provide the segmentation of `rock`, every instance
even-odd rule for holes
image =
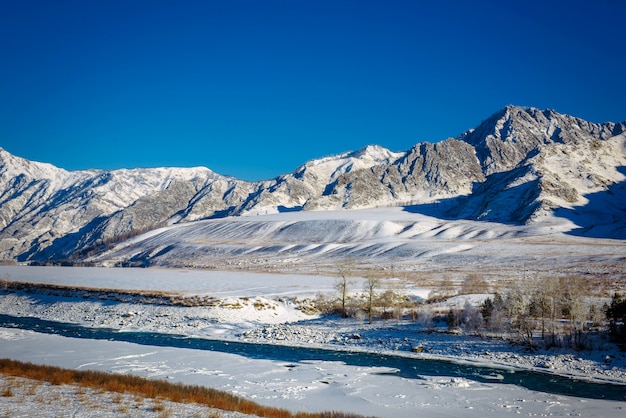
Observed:
[[[552,363],[551,363],[548,361],[541,361],[536,364],[537,368],[538,367],[546,369],[552,369],[553,367]]]

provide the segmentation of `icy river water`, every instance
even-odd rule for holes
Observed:
[[[204,339],[172,334],[145,332],[121,332],[117,330],[105,328],[92,328],[73,324],[43,320],[32,317],[17,317],[0,314],[0,327],[21,329],[67,337],[97,340],[119,341],[151,346],[193,349],[235,354],[255,359],[277,360],[296,363],[309,360],[336,361],[355,366],[382,367],[393,370],[390,374],[411,379],[421,379],[425,376],[444,376],[464,378],[480,382],[494,382],[515,385],[536,391],[553,394],[574,396],[583,398],[626,401],[626,386],[622,385],[599,383],[531,371],[488,367],[437,359],[428,359],[372,353],[289,346]]]

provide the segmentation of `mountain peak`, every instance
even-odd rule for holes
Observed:
[[[530,152],[542,146],[558,143],[575,143],[596,139],[605,140],[613,136],[618,129],[614,123],[599,124],[586,121],[582,119],[562,114],[550,109],[542,110],[531,107],[524,107],[509,105],[494,114],[482,122],[479,126],[460,135],[457,139],[467,142],[476,149],[476,153],[486,175],[512,169],[527,158]]]
[[[377,145],[367,145],[367,146],[359,150],[350,153],[349,156],[353,158],[363,159],[367,159],[375,161],[382,162],[393,160],[398,158],[404,153],[395,153],[381,146]]]
[[[369,145],[359,150],[309,161],[293,172],[263,182],[247,182],[219,175],[206,168],[168,168],[69,172],[49,164],[33,162],[14,156],[0,148],[0,257],[28,260],[60,259],[88,253],[95,245],[165,225],[217,217],[274,213],[288,211],[365,208],[413,204],[415,208],[443,200],[449,217],[523,223],[535,218],[540,209],[545,213],[561,208],[584,204],[587,195],[620,186],[625,180],[618,167],[626,166],[626,124],[597,124],[549,110],[509,105],[489,117],[478,126],[454,139],[417,145],[405,152],[393,152],[378,145]],[[617,202],[606,219],[623,218],[623,204]],[[620,193],[606,193],[607,200]]]
[[[63,182],[71,176],[71,172],[47,163],[31,161],[14,155],[0,147],[0,191],[6,181],[17,176],[21,176],[32,180],[45,179],[58,184]]]

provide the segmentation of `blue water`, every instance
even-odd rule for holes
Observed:
[[[68,337],[101,340],[121,341],[152,346],[183,348],[212,351],[236,354],[250,358],[297,362],[305,360],[339,361],[354,366],[372,366],[393,368],[399,371],[393,375],[414,379],[420,379],[424,376],[444,376],[465,378],[480,382],[511,384],[542,392],[586,398],[626,401],[626,385],[606,384],[574,379],[536,372],[512,370],[463,364],[442,360],[420,359],[370,353],[329,350],[301,347],[294,347],[192,338],[180,335],[145,332],[123,332],[106,328],[93,328],[67,323],[49,321],[30,317],[16,317],[0,314],[0,327],[22,329]]]

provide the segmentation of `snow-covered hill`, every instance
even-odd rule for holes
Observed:
[[[439,283],[447,280],[458,284],[478,272],[486,280],[517,280],[530,271],[532,276],[576,276],[585,273],[598,279],[619,277],[626,251],[626,244],[620,240],[601,239],[573,236],[570,232],[577,227],[568,219],[552,217],[524,225],[511,225],[484,221],[440,219],[415,212],[418,207],[405,207],[326,211],[308,211],[204,220],[162,227],[131,238],[85,259],[96,265],[109,266],[124,265],[195,269],[252,271],[261,272],[336,275],[340,266],[356,275],[387,271],[389,276],[411,278],[411,283]]]
[[[216,174],[206,168],[164,168],[104,171],[96,170],[68,172],[48,164],[33,162],[13,156],[0,148],[0,253],[10,257],[35,258],[43,250],[54,248],[68,248],[72,252],[77,249],[97,230],[100,239],[109,238],[135,230],[145,230],[160,224],[188,206],[184,203],[200,192],[205,192],[208,187],[233,187],[228,183],[246,184]]]
[[[206,168],[166,168],[105,171],[95,170],[69,172],[47,164],[28,161],[0,149],[0,258],[14,258],[21,261],[56,259],[92,259],[105,250],[108,254],[115,243],[124,241],[140,233],[175,225],[182,226],[167,231],[187,231],[201,241],[208,224],[202,220],[283,213],[407,206],[412,212],[450,221],[478,220],[516,225],[535,224],[550,220],[554,214],[566,219],[577,234],[597,237],[626,238],[626,174],[626,122],[597,124],[548,110],[509,106],[458,137],[435,143],[419,143],[406,152],[396,153],[375,145],[356,151],[309,161],[293,172],[263,182],[248,182],[217,174]],[[357,231],[379,234],[391,228],[423,228],[419,225],[371,224],[364,220],[357,224],[338,219],[313,225],[307,220],[298,223],[298,228],[307,228],[313,234],[322,234],[330,229],[341,231],[346,240],[359,238]],[[290,238],[285,234],[296,226],[286,225],[280,239],[299,246],[298,237],[308,236],[301,230]],[[226,229],[245,225],[245,218],[223,224]],[[263,233],[262,229],[254,232],[248,231],[236,239],[249,239]],[[404,239],[409,232],[397,235]]]

